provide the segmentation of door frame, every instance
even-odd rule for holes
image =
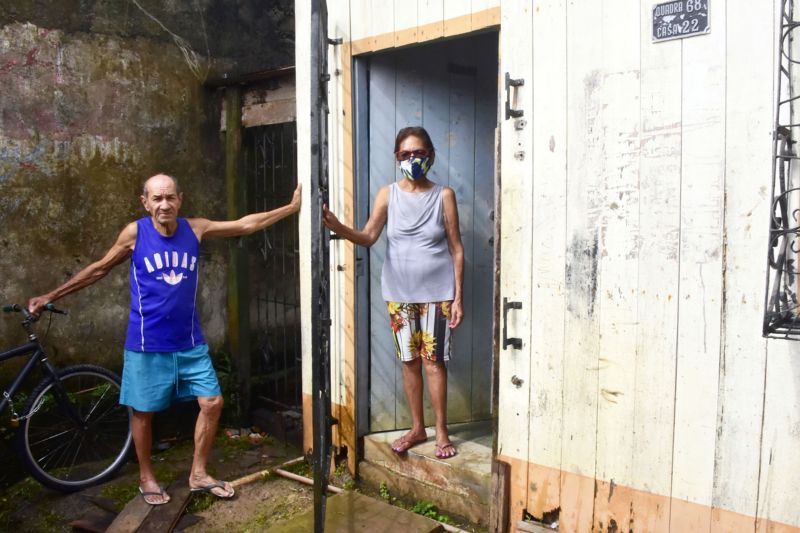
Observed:
[[[369,64],[373,55],[393,52],[396,48],[388,48],[369,53],[353,55],[351,59],[353,181],[354,206],[353,215],[354,225],[359,228],[365,225],[370,215],[369,172],[370,147],[369,142]],[[496,457],[498,432],[497,416],[499,403],[498,387],[500,288],[500,153],[501,110],[500,49],[500,27],[488,27],[477,31],[456,35],[453,39],[468,39],[480,34],[490,32],[497,35],[497,86],[494,99],[496,105],[494,139],[493,196],[493,238],[492,311],[491,374],[488,381],[491,388],[489,396],[489,409],[493,439],[492,456]],[[369,249],[356,245],[355,252],[355,322],[355,421],[356,437],[359,444],[358,456],[363,457],[363,436],[370,434],[370,356],[371,345],[370,336],[370,294]],[[430,40],[415,45],[431,45]]]

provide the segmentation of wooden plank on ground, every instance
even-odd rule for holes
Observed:
[[[135,498],[129,502],[112,523],[107,530],[107,533],[131,533],[135,532],[146,518],[148,514],[152,511],[153,507],[145,502],[143,498],[137,494]]]
[[[72,521],[67,524],[75,530],[89,532],[92,533],[105,533],[113,522],[115,520],[116,514],[100,508],[90,507],[87,511],[81,518]]]
[[[148,514],[137,531],[137,533],[166,533],[170,532],[174,529],[187,507],[192,495],[189,488],[187,479],[183,478],[174,482],[167,488],[167,492],[171,497],[170,501],[166,504],[153,507],[152,511]]]

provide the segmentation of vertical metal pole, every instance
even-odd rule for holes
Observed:
[[[250,412],[250,351],[248,286],[247,255],[242,239],[230,239],[229,244],[230,255],[228,274],[228,336],[231,356],[235,365],[239,395],[237,403],[237,422],[242,426],[249,424]],[[241,112],[241,90],[239,86],[233,86],[226,89],[225,95],[226,109],[225,169],[227,200],[227,217],[235,220],[244,214],[246,207],[246,184],[241,181],[239,175],[242,139]]]
[[[312,346],[313,441],[314,507],[314,532],[320,533],[324,531],[327,480],[329,472],[331,433],[330,394],[330,354],[329,335],[330,331],[329,288],[329,234],[321,222],[322,205],[328,202],[327,89],[327,9],[325,0],[311,0],[311,74],[310,78],[311,98],[311,181],[310,185],[312,281],[312,326],[311,330]]]

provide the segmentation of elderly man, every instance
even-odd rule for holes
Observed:
[[[208,474],[206,467],[223,405],[223,399],[200,326],[196,310],[196,297],[199,278],[199,244],[204,238],[249,235],[299,211],[301,203],[301,186],[297,187],[289,204],[271,211],[251,214],[235,221],[213,221],[201,218],[178,218],[183,197],[175,178],[159,173],[145,181],[141,202],[149,215],[127,225],[104,257],[83,269],[62,285],[51,292],[31,299],[28,305],[30,312],[38,314],[46,304],[92,284],[104,277],[112,268],[130,258],[131,309],[126,339],[120,403],[130,406],[134,411],[132,430],[140,471],[140,493],[147,503],[158,506],[169,501],[169,496],[158,484],[151,464],[152,420],[154,412],[167,408],[173,401],[197,399],[200,409],[195,428],[195,449],[189,480],[190,490],[206,492],[221,498],[232,498],[234,490],[230,483],[217,480]]]

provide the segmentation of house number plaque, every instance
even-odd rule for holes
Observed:
[[[708,12],[708,5],[711,0],[674,0],[653,5],[652,22],[652,42],[659,42],[705,34],[710,31]]]

